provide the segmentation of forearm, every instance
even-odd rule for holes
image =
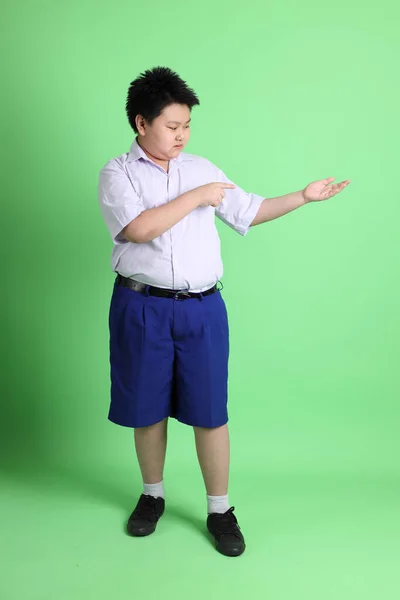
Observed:
[[[176,224],[195,209],[199,205],[194,195],[188,192],[167,203],[155,208],[145,210],[122,230],[122,233],[127,240],[134,243],[143,243],[151,241],[173,227]]]
[[[303,196],[302,190],[278,197],[263,199],[257,214],[251,224],[253,226],[278,218],[300,207],[307,203]]]

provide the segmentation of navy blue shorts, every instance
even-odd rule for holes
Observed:
[[[120,285],[115,281],[111,300],[109,316],[110,342],[111,401],[108,417],[110,421],[123,426],[136,428],[152,425],[170,416],[187,425],[214,429],[228,422],[227,405],[229,338],[228,320],[225,303],[219,291],[201,298],[174,299],[145,295]]]

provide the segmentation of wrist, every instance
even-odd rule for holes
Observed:
[[[308,200],[305,193],[305,188],[302,190],[301,190],[299,194],[300,200],[301,205],[304,205],[310,202],[309,198]]]
[[[198,208],[200,205],[200,196],[198,192],[196,187],[195,189],[191,190],[185,194],[187,199],[191,204],[193,209]]]

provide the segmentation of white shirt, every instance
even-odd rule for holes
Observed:
[[[168,172],[148,158],[135,139],[131,146],[130,151],[108,161],[100,171],[98,186],[98,197],[101,211],[114,244],[111,259],[111,270],[146,284],[174,290],[183,289],[195,292],[203,291],[213,286],[223,276],[223,266],[220,249],[220,240],[215,223],[215,215],[241,235],[246,235],[264,197],[244,191],[238,187],[224,190],[225,198],[218,207],[198,207],[167,231],[148,243],[133,243],[126,240],[121,234],[122,229],[145,210],[162,205],[199,186],[214,182],[225,182],[232,183],[218,167],[205,158],[183,152],[176,158],[170,160]]]

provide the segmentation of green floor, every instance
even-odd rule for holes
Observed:
[[[223,557],[215,551],[205,531],[205,501],[201,478],[186,465],[176,473],[169,467],[166,512],[153,536],[135,540],[124,533],[124,525],[141,488],[135,469],[102,468],[98,465],[92,469],[37,468],[5,470],[1,475],[1,561],[0,600],[121,600],[133,598],[200,598],[237,599],[253,597],[276,600],[398,600],[400,596],[400,527],[399,482],[391,477],[378,477],[347,473],[263,472],[261,480],[251,473],[232,470],[230,496],[247,542],[246,553],[238,558]]]

